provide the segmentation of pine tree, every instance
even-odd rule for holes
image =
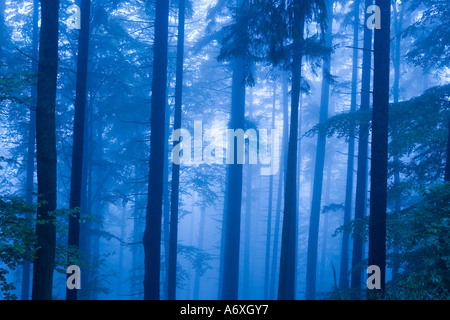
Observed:
[[[155,23],[155,36],[153,48],[153,73],[151,107],[151,128],[150,151],[150,160],[146,222],[143,240],[145,258],[144,295],[145,300],[160,300],[160,284],[161,230],[163,183],[164,156],[165,118],[167,71],[168,33],[169,0],[162,0],[156,2],[155,14],[156,18]]]
[[[83,155],[84,151],[85,117],[86,103],[88,52],[90,32],[90,0],[82,0],[81,5],[81,28],[79,34],[77,65],[76,94],[75,101],[75,113],[73,131],[73,145],[71,175],[70,200],[70,209],[75,211],[69,217],[68,246],[77,250],[79,249],[80,241],[80,215],[82,192]],[[66,300],[77,300],[77,290],[72,290],[66,289]],[[68,265],[74,257],[69,257]]]
[[[33,268],[33,277],[32,300],[52,300],[52,293],[53,273],[55,261],[56,229],[55,220],[57,181],[56,129],[55,122],[55,113],[57,78],[58,60],[59,1],[60,0],[41,0],[41,26],[39,48],[39,61],[37,87],[36,132],[36,147],[38,194],[38,201],[41,205],[37,208],[37,218],[36,231],[38,248]]]
[[[172,170],[171,208],[170,221],[169,259],[168,280],[168,299],[173,301],[176,297],[176,268],[177,264],[178,224],[179,188],[180,165],[173,163]],[[179,0],[178,31],[176,76],[175,101],[174,130],[181,129],[182,101],[183,73],[184,45],[186,0]]]
[[[381,271],[381,295],[384,295],[385,287],[386,255],[386,217],[387,195],[387,175],[388,153],[388,122],[389,100],[389,77],[390,55],[390,1],[384,0],[377,0],[376,5],[381,9],[381,29],[375,29],[374,42],[374,75],[372,128],[371,173],[369,235],[369,265],[375,265],[379,267]],[[375,288],[374,291],[369,291],[368,298],[374,298],[380,293]]]

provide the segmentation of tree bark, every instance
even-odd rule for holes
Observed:
[[[359,134],[358,154],[357,165],[357,180],[355,200],[355,222],[358,224],[365,216],[367,196],[367,171],[369,123],[364,121],[360,123]],[[371,66],[372,54],[372,30],[364,26],[363,45],[362,79],[361,90],[361,103],[360,110],[363,111],[370,109]],[[363,238],[356,228],[353,235],[352,264],[351,288],[353,289],[353,299],[359,299],[362,280],[362,272]],[[365,0],[365,8],[373,4],[373,0]],[[366,11],[364,21],[366,21],[370,16]]]
[[[301,67],[303,52],[305,13],[303,4],[299,3],[293,18],[293,33],[292,72],[292,83],[291,118],[290,131],[288,147],[284,211],[281,244],[280,267],[278,293],[278,300],[293,300],[295,297],[295,273],[296,257],[295,257],[297,238],[296,231],[297,218],[296,214],[297,196],[296,180],[297,162],[297,151],[299,102],[301,87]]]
[[[52,300],[53,273],[55,261],[56,230],[55,219],[57,184],[56,126],[55,121],[55,112],[58,64],[58,36],[59,14],[59,0],[41,0],[41,22],[37,92],[36,125],[36,148],[38,191],[38,201],[41,205],[37,208],[37,219],[36,232],[38,249],[36,253],[33,270],[33,277],[32,300]]]
[[[160,292],[161,223],[162,213],[163,181],[164,159],[165,115],[165,109],[167,74],[168,32],[169,0],[161,0],[156,2],[155,17],[155,38],[153,48],[154,53],[153,62],[153,73],[151,107],[151,127],[150,150],[150,159],[146,224],[143,239],[144,252],[145,256],[144,261],[144,300],[160,300]]]
[[[388,153],[388,121],[389,99],[389,77],[390,55],[390,1],[386,0],[377,0],[376,5],[381,9],[381,29],[375,29],[374,36],[374,75],[373,102],[371,168],[370,211],[369,226],[369,265],[376,265],[380,268],[381,274],[381,290],[376,289],[369,291],[368,298],[374,298],[379,294],[384,295],[385,287],[386,251],[386,216],[387,194],[387,175]]]
[[[86,99],[88,54],[90,23],[90,0],[82,0],[81,5],[81,28],[79,34],[76,87],[75,110],[73,136],[73,145],[71,175],[70,200],[70,210],[76,210],[69,217],[68,246],[76,250],[79,250],[80,224],[80,214],[81,202],[84,143]],[[66,300],[77,300],[77,290],[72,290],[66,289]],[[73,258],[69,258],[69,266]]]
[[[269,188],[268,211],[267,225],[266,238],[265,263],[264,288],[264,300],[268,300],[270,291],[269,285],[270,265],[270,252],[271,242],[272,222],[273,200],[273,175],[270,175],[269,180]],[[275,120],[276,98],[276,94],[277,84],[276,79],[274,79],[273,88],[273,97],[272,118],[272,122],[271,126],[273,130],[275,127]]]

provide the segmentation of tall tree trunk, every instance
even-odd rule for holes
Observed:
[[[393,2],[394,24],[395,29],[394,56],[393,58],[394,62],[394,74],[393,93],[393,97],[394,103],[399,103],[399,90],[400,72],[400,68],[401,46],[401,37],[400,33],[402,28],[403,14],[403,10],[399,18],[397,9],[397,5]],[[397,212],[401,210],[401,195],[399,191],[400,177],[400,160],[398,155],[394,155],[393,160],[394,182],[395,187],[396,186],[397,190],[394,207],[394,210]],[[399,252],[399,247],[394,245],[394,255],[392,271],[392,276],[395,277],[398,273],[400,266],[397,256]]]
[[[240,229],[241,221],[242,183],[242,169],[243,165],[237,163],[237,146],[235,142],[234,159],[234,163],[228,166],[228,180],[226,190],[227,195],[226,198],[227,203],[224,220],[225,236],[224,243],[222,291],[222,299],[229,300],[236,300],[238,296],[239,262]],[[244,128],[245,106],[245,98],[244,67],[245,62],[237,58],[233,63],[232,90],[232,105],[231,118],[229,128],[235,130],[240,128]]]
[[[381,290],[375,290],[369,291],[368,298],[375,298],[379,293],[384,294],[385,288],[386,250],[386,216],[387,194],[387,175],[388,153],[388,121],[389,99],[389,77],[390,55],[390,1],[386,0],[377,0],[376,5],[380,7],[382,28],[374,31],[374,74],[372,132],[372,141],[370,205],[369,232],[369,265],[375,265],[379,267],[381,272]]]
[[[177,254],[178,232],[178,218],[179,196],[179,187],[180,165],[173,163],[172,168],[172,179],[171,202],[170,228],[169,251],[168,287],[168,300],[176,300],[176,276]],[[179,0],[179,10],[177,54],[176,79],[175,96],[174,130],[181,129],[182,103],[183,71],[184,50],[185,14],[186,4],[184,0]]]
[[[313,190],[309,229],[307,259],[306,280],[306,300],[314,300],[316,292],[316,277],[317,263],[318,241],[320,217],[322,192],[324,163],[325,159],[326,134],[321,131],[318,136],[316,155]],[[323,62],[323,73],[319,124],[323,124],[328,120],[329,86],[330,86],[327,75],[330,71],[331,61],[331,53],[326,56]],[[325,46],[331,49],[332,41],[333,0],[327,0],[327,29],[325,33]]]
[[[350,108],[350,112],[355,112],[356,110],[357,87],[358,73],[358,42],[359,20],[359,8],[360,0],[355,0],[353,10],[354,14],[353,29],[354,33],[353,34],[352,81],[352,87]],[[343,224],[347,226],[351,218],[352,204],[354,168],[354,159],[355,139],[353,135],[354,130],[349,138],[347,167],[346,184],[346,189],[344,211],[344,219]],[[339,287],[345,289],[349,287],[348,275],[349,243],[349,239],[350,235],[348,231],[344,230],[343,234],[341,252],[340,268]]]
[[[68,246],[76,250],[79,250],[80,220],[81,196],[83,157],[86,99],[87,77],[87,73],[90,21],[90,0],[82,0],[81,5],[81,28],[79,34],[77,72],[76,86],[75,109],[73,136],[73,145],[71,175],[70,200],[70,210],[79,210],[72,213],[69,217]],[[66,300],[77,300],[77,290],[73,290],[66,289]],[[74,257],[68,257],[68,264],[70,265]]]
[[[144,300],[160,300],[160,283],[161,231],[162,206],[163,188],[164,152],[165,122],[165,110],[167,74],[168,32],[169,4],[169,0],[161,0],[156,2],[155,17],[155,38],[153,48],[154,53],[153,62],[153,73],[151,107],[151,128],[150,151],[150,161],[148,191],[148,198],[146,220],[146,225],[143,238],[145,271],[144,280]]]
[[[304,4],[297,3],[298,6],[294,15],[293,24],[293,32],[294,36],[293,41],[292,64],[292,87],[291,110],[291,119],[287,161],[286,184],[285,190],[284,211],[281,245],[280,266],[278,293],[278,300],[293,300],[295,297],[295,286],[296,256],[295,256],[297,240],[296,228],[297,220],[296,212],[297,200],[296,173],[297,169],[298,127],[299,102],[301,87],[301,67],[303,52],[303,42],[305,18]]]
[[[369,122],[361,122],[359,130],[358,158],[357,161],[357,180],[355,200],[355,221],[357,224],[365,217],[367,190],[367,170]],[[360,111],[367,111],[370,107],[370,95],[372,48],[372,30],[364,26],[362,74],[361,95],[361,102]],[[353,236],[351,289],[353,289],[353,299],[359,299],[362,280],[362,272],[363,239],[358,229],[355,229]],[[365,9],[373,4],[373,0],[365,0]],[[371,16],[366,11],[364,21],[366,21]]]
[[[278,182],[276,214],[275,218],[274,235],[272,258],[272,270],[270,282],[270,298],[271,300],[275,299],[278,253],[278,249],[280,225],[281,208],[282,198],[282,188],[283,190],[285,172],[287,165],[288,134],[289,130],[289,105],[288,98],[289,94],[288,87],[288,76],[286,70],[282,74],[282,94],[283,98],[282,102],[283,106],[283,136],[280,166]]]
[[[228,172],[226,191],[226,202],[225,206],[226,210],[223,222],[223,226],[225,233],[223,258],[222,294],[221,298],[225,300],[238,300],[239,266],[241,219],[242,185],[242,174],[243,164],[238,164],[237,157],[237,151],[238,145],[234,143],[234,160],[233,164],[228,165]],[[245,128],[245,76],[244,71],[246,62],[238,58],[232,61],[232,90],[231,117],[229,125],[229,129],[236,130]],[[240,8],[242,0],[236,0],[236,7]]]
[[[271,244],[272,222],[273,200],[273,175],[270,175],[269,180],[269,188],[268,211],[267,225],[266,238],[265,263],[264,286],[264,300],[268,300],[270,291],[269,285],[270,265],[270,250]],[[276,96],[277,82],[274,78],[273,87],[273,96],[272,119],[272,123],[271,125],[272,129],[275,129],[275,122],[276,100]]]
[[[57,183],[56,127],[55,122],[55,112],[58,62],[58,46],[59,0],[41,0],[41,22],[37,92],[36,125],[36,146],[38,193],[38,201],[41,205],[37,208],[37,219],[36,232],[38,249],[36,253],[33,270],[33,277],[32,300],[52,300],[52,288],[55,259],[56,232],[55,219]]]
[[[35,154],[36,132],[36,110],[30,109],[30,120],[28,136],[27,155],[27,164],[26,187],[26,202],[31,205],[33,202],[34,178],[35,166]],[[38,71],[38,65],[37,61],[38,57],[39,31],[38,23],[39,21],[39,0],[33,0],[33,18],[32,22],[33,26],[32,35],[32,56],[34,60],[32,62],[32,73],[37,75]],[[21,300],[28,300],[29,298],[30,285],[31,265],[31,261],[24,261],[22,272],[21,295]],[[37,87],[33,84],[31,88],[31,96],[32,104],[36,106],[37,92]]]

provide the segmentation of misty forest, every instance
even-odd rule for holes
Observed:
[[[0,300],[378,300],[450,300],[450,3],[440,0],[150,0],[0,0]]]

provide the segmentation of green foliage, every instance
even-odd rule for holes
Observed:
[[[399,264],[401,271],[387,286],[388,299],[418,299],[422,300],[441,299],[450,299],[450,193],[450,183],[432,185],[422,190],[422,199],[417,203],[405,209],[389,215],[388,224],[388,248],[392,252],[395,246],[399,252],[390,254],[388,258],[391,265],[395,262]]]
[[[25,104],[30,102],[29,93],[29,87],[31,86],[34,76],[34,75],[25,72],[19,73],[14,73],[7,75],[0,72],[0,104],[6,101],[13,102],[21,104]]]
[[[14,270],[26,260],[33,261],[36,248],[36,239],[30,214],[35,210],[35,206],[29,205],[21,198],[13,197],[0,197],[0,263],[6,267],[0,267],[0,290],[5,299],[17,299],[14,293],[15,287],[13,283],[8,282],[7,276],[11,270]]]

